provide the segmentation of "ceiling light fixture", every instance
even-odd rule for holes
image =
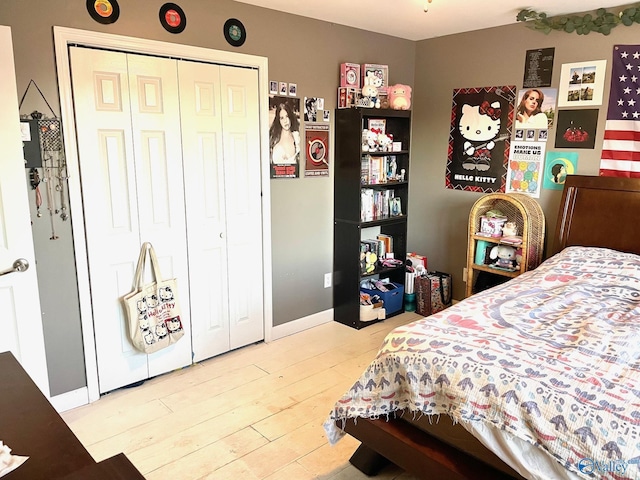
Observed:
[[[424,12],[427,13],[429,8],[429,4],[431,4],[432,0],[428,0],[427,3],[424,4]]]

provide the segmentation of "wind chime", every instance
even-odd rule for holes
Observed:
[[[31,186],[35,191],[36,217],[42,217],[41,207],[43,202],[40,184],[43,183],[46,194],[46,207],[48,211],[51,225],[51,241],[60,238],[56,235],[54,216],[59,215],[63,222],[69,219],[67,200],[68,182],[67,167],[62,138],[61,123],[36,83],[31,80],[20,102],[20,108],[32,83],[40,94],[52,113],[53,118],[46,118],[42,113],[35,111],[28,115],[21,116],[21,122],[23,126],[23,142],[25,158],[25,166],[30,169],[30,180]],[[42,168],[42,176],[38,170]]]

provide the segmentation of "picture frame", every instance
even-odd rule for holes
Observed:
[[[287,96],[288,90],[288,86],[287,82],[279,82],[279,92],[278,92],[280,95]]]
[[[606,60],[597,60],[584,62],[563,64],[561,71],[560,82],[558,96],[558,107],[572,107],[598,105],[602,105],[604,89],[604,82],[606,74]]]
[[[402,202],[400,197],[392,197],[390,200],[390,216],[401,216],[402,214]]]
[[[297,84],[295,83],[289,83],[288,88],[288,92],[289,96],[293,96],[293,97],[297,96]]]
[[[270,84],[269,90],[269,94],[272,95],[277,95],[278,93],[278,82],[276,81],[270,81],[269,86]]]
[[[389,86],[389,78],[388,65],[376,64],[363,64],[362,67],[361,84],[364,85],[368,74],[372,74],[382,79],[382,84],[379,88],[387,89],[385,88]]]

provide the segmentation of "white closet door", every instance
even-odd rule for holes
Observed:
[[[185,221],[185,210],[180,115],[177,70],[177,61],[169,59],[127,54],[137,191],[140,232],[140,242],[151,242],[157,254],[163,278],[178,278],[178,301],[184,296],[184,301],[180,301],[182,322],[185,334],[181,340],[173,345],[148,356],[149,377],[191,364],[191,327],[189,301],[189,274],[187,260],[187,235]]]
[[[135,166],[133,162],[133,145],[126,54],[71,47],[70,56],[82,191],[92,303],[100,393],[147,378],[148,368],[146,355],[139,354],[132,346],[128,338],[124,314],[119,299],[130,291],[140,243]]]
[[[71,47],[70,51],[84,212],[100,392],[105,392],[192,363],[189,331],[180,341],[168,348],[148,356],[135,350],[131,345],[120,298],[131,290],[134,270],[141,243],[148,240],[154,243],[161,265],[163,276],[177,276],[180,287],[179,295],[187,292],[186,251],[181,157],[175,153],[180,149],[179,126],[170,120],[178,117],[177,86],[175,61],[171,73],[170,61],[120,53]],[[188,302],[184,302],[183,326],[189,329]],[[149,59],[146,72],[139,71]]]
[[[261,194],[259,127],[258,76],[255,70],[190,62],[179,62],[179,69],[185,174],[190,271],[194,360],[199,361],[263,339],[264,333],[262,268]]]
[[[260,151],[258,76],[257,70],[224,66],[220,68],[221,87],[226,203],[228,272],[230,316],[230,347],[233,349],[264,339],[263,296],[262,272],[263,264],[262,255]]]
[[[181,61],[178,65],[179,75],[185,179],[185,189],[190,277],[190,290],[194,361],[199,361],[229,351],[230,347],[229,330],[229,312],[227,271],[226,222],[225,213],[226,207],[225,196],[221,102],[220,97],[220,66],[195,62]]]

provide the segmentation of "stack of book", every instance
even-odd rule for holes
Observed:
[[[361,221],[366,222],[388,217],[391,213],[391,204],[394,197],[394,191],[390,189],[384,190],[376,190],[363,188],[361,191]]]

